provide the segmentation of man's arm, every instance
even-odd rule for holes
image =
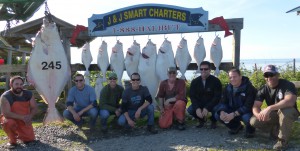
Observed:
[[[22,120],[24,119],[24,115],[21,115],[11,112],[10,107],[11,109],[11,107],[8,101],[5,97],[2,96],[1,99],[1,107],[2,115],[3,113],[4,117],[9,118]]]
[[[256,100],[254,103],[252,110],[253,114],[256,118],[259,118],[259,114],[261,111],[261,107],[263,103],[263,102]]]
[[[30,115],[32,120],[32,117],[36,114],[38,110],[36,101],[35,100],[34,96],[33,94],[30,100]]]
[[[284,99],[275,104],[271,105],[266,108],[267,109],[271,111],[277,110],[285,108],[293,107],[295,104],[297,99],[296,95],[289,93],[290,94],[286,94],[284,97]]]

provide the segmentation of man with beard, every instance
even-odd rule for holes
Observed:
[[[23,89],[24,80],[19,76],[15,76],[10,79],[10,85],[11,89],[5,92],[1,96],[1,110],[2,112],[0,118],[0,122],[4,131],[7,135],[9,140],[8,147],[11,148],[15,147],[17,144],[17,138],[21,140],[22,142],[26,144],[35,140],[35,137],[32,125],[32,117],[36,114],[37,110],[37,105],[33,96],[32,92]]]

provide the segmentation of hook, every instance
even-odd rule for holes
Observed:
[[[215,32],[215,36],[217,37],[220,36],[216,33],[218,32]]]

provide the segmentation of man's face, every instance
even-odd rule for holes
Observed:
[[[109,79],[109,84],[111,88],[114,88],[115,87],[117,83],[116,84],[117,78],[113,77],[112,77],[110,78]]]
[[[76,85],[76,86],[78,89],[82,89],[84,86],[84,78],[81,76],[76,76],[74,79],[74,81]]]
[[[200,68],[201,75],[202,79],[206,79],[210,74],[210,70],[211,71],[208,65],[201,65]]]
[[[268,73],[264,73],[264,77],[266,81],[266,82],[268,85],[269,86],[272,88],[275,88],[278,84],[279,78],[279,74],[277,74],[266,72]]]
[[[229,72],[229,78],[230,82],[233,86],[234,87],[239,87],[242,81],[242,76],[240,75],[236,72]]]
[[[132,75],[131,77],[131,81],[132,87],[138,87],[140,83],[140,77],[137,75]]]
[[[169,71],[168,74],[169,79],[172,80],[176,80],[177,72],[178,71]]]
[[[22,80],[20,79],[15,79],[11,86],[12,88],[13,93],[18,94],[20,94],[23,90],[23,84],[24,84]]]

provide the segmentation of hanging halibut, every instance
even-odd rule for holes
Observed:
[[[185,75],[185,73],[192,59],[189,52],[187,45],[187,40],[183,38],[182,38],[177,48],[176,53],[175,59],[177,66],[178,66],[181,73],[181,79],[182,79],[186,80]]]
[[[159,79],[161,81],[168,79],[168,74],[167,69],[170,67],[176,67],[175,63],[173,50],[172,47],[171,42],[166,39],[165,39],[160,48],[159,49],[156,62],[156,72]]]
[[[109,59],[107,49],[107,43],[104,41],[102,41],[102,43],[99,49],[98,48],[97,64],[101,71],[103,77],[103,81],[107,81],[106,76],[107,69],[109,65]]]
[[[113,71],[117,74],[118,82],[119,85],[122,85],[122,77],[124,70],[124,59],[123,48],[123,44],[118,40],[114,47],[113,46],[112,51],[110,59],[111,67],[112,71]]]
[[[134,40],[134,41],[130,48],[128,48],[126,55],[125,60],[124,62],[127,73],[129,77],[130,77],[132,73],[138,72],[138,66],[141,52],[140,48],[140,44],[138,43]]]
[[[103,87],[103,76],[102,78],[99,74],[96,80],[95,87],[95,91],[97,100],[101,99],[100,98],[100,94]]]
[[[221,40],[218,36],[216,36],[211,46],[210,52],[210,56],[211,60],[214,64],[216,68],[214,75],[217,76],[218,76],[220,72],[219,67],[221,63],[223,53],[222,55],[222,51]]]
[[[196,60],[198,68],[197,69],[196,73],[199,73],[200,71],[200,66],[201,62],[205,59],[206,55],[206,49],[205,51],[204,41],[202,37],[199,37],[197,41],[196,42],[194,49],[194,59]]]
[[[155,96],[156,96],[157,91],[159,83],[155,70],[155,66],[157,55],[156,50],[156,46],[149,38],[149,40],[146,45],[142,50],[142,55],[140,58],[139,64],[138,67],[138,71],[141,77],[141,85],[147,86],[152,97],[153,101],[153,105],[156,106]]]
[[[48,105],[47,113],[44,119],[44,124],[52,122],[62,122],[63,118],[59,114],[56,108],[55,109],[55,104],[58,100],[60,95],[71,75],[70,66],[65,52],[55,23],[54,22],[50,23],[44,19],[43,24],[41,29],[36,36],[33,44],[33,48],[32,53],[29,60],[27,73],[28,81],[32,84],[43,99]]]
[[[90,85],[90,78],[89,67],[90,65],[93,60],[90,49],[90,45],[89,43],[85,43],[82,49],[82,62],[84,65],[86,69],[86,70],[84,74],[85,80],[85,84]]]

